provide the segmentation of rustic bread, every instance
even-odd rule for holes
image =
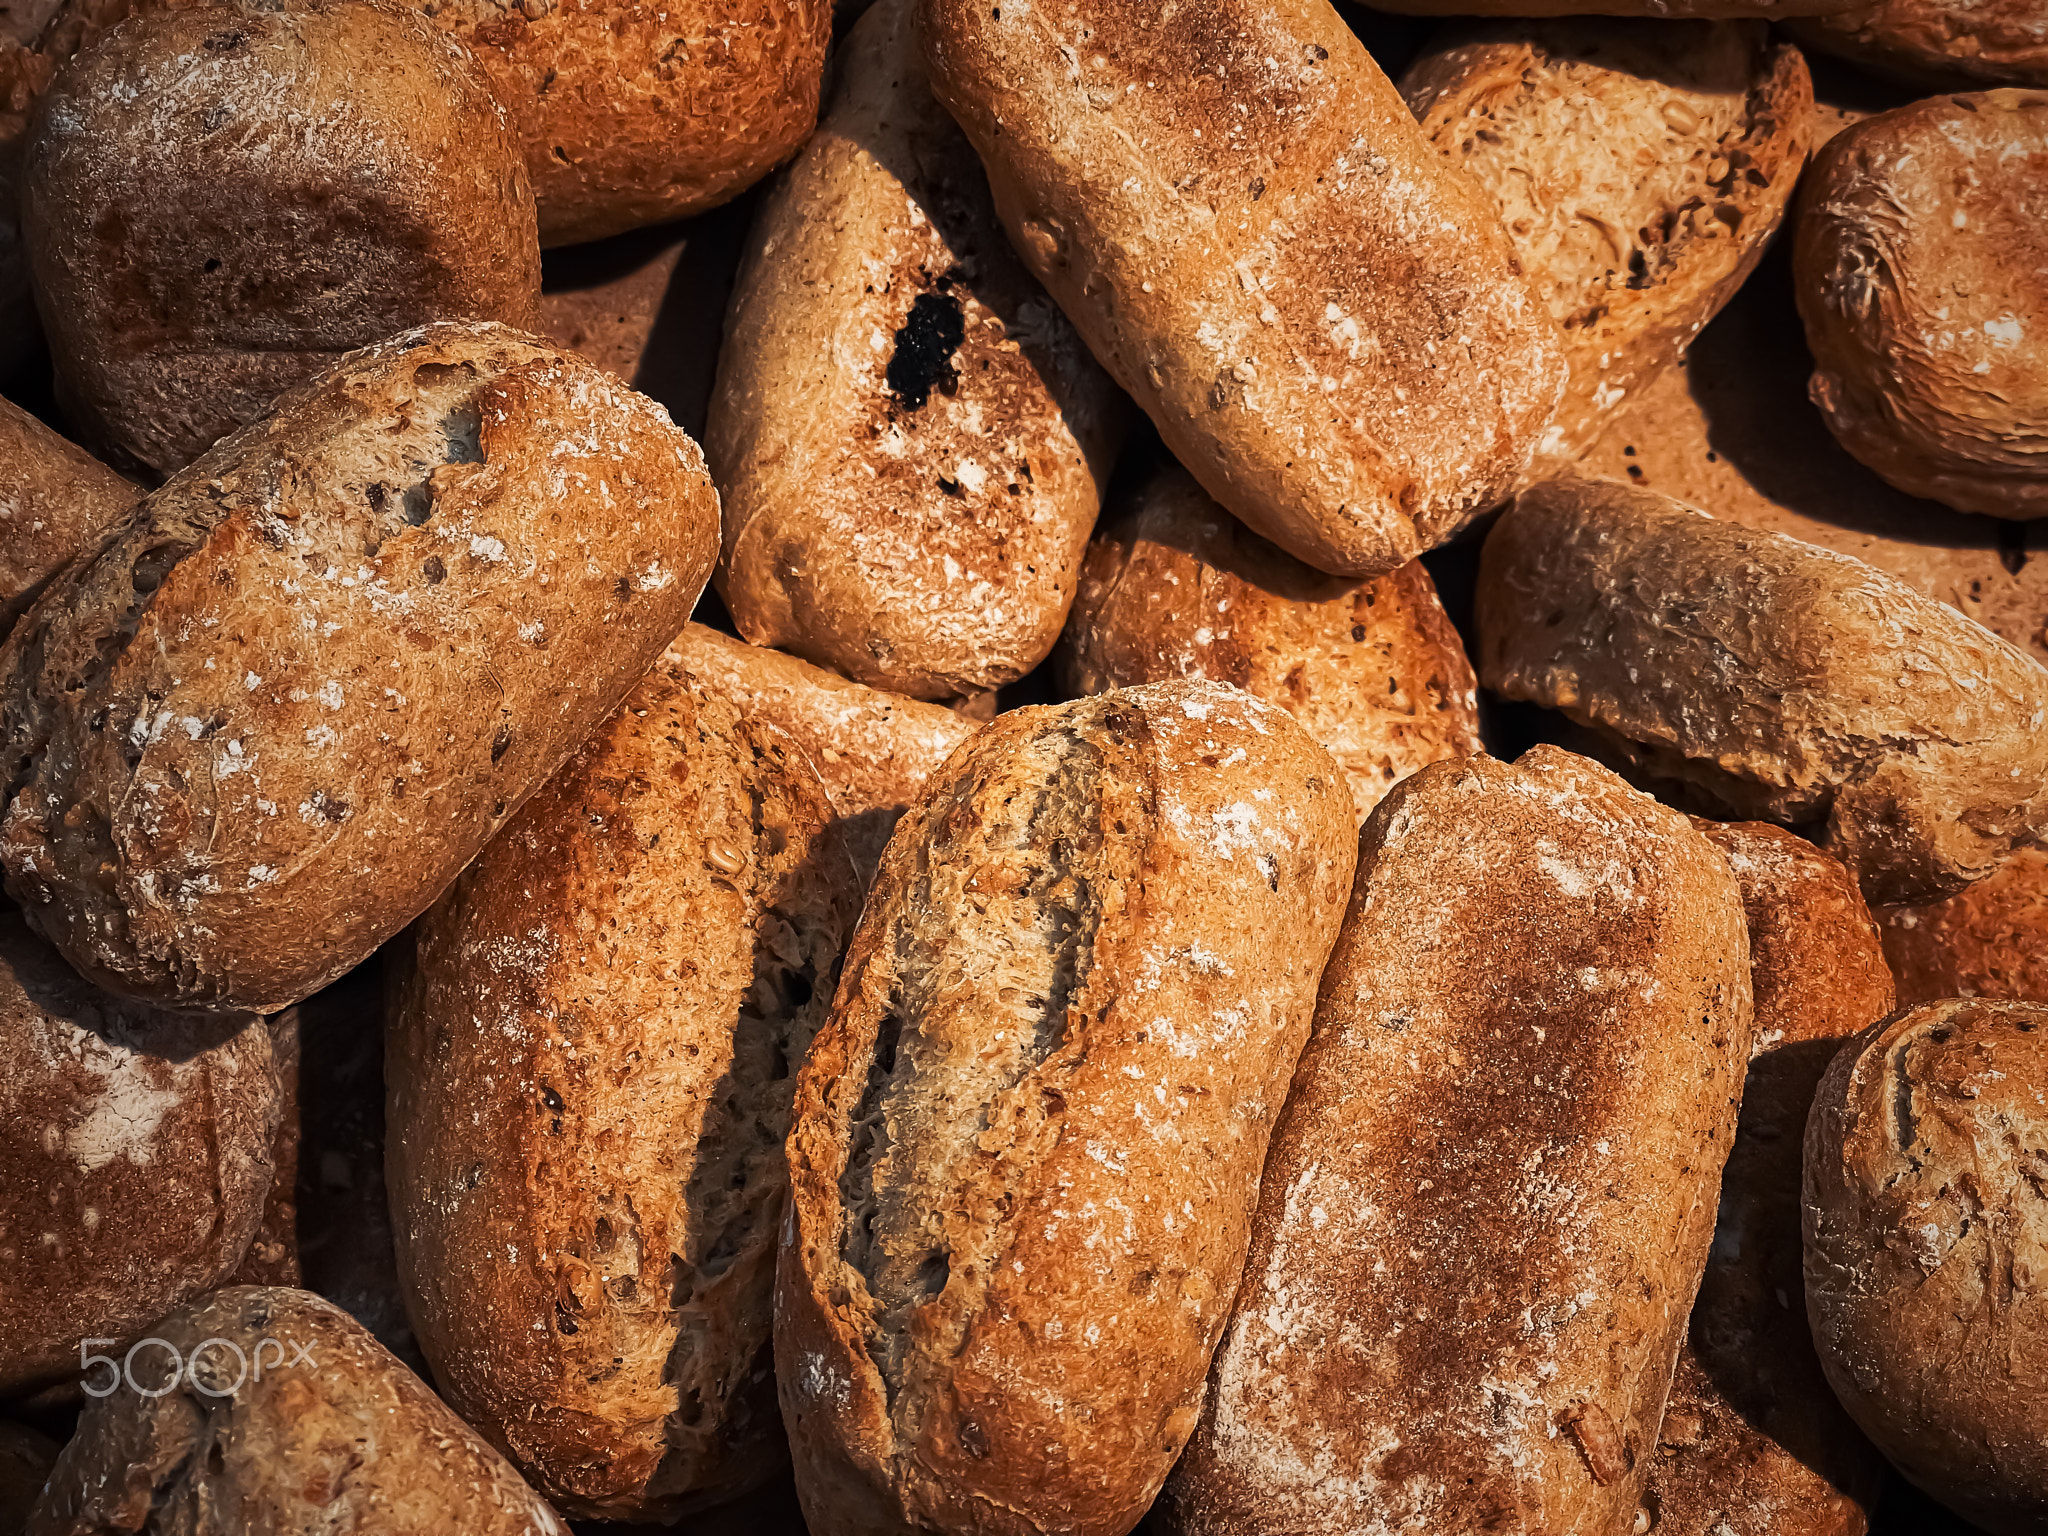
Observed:
[[[911,0],[879,0],[855,25],[835,60],[836,88],[816,135],[762,204],[732,298],[704,445],[726,512],[719,588],[741,634],[877,687],[933,700],[991,689],[1016,680],[1043,660],[1060,632],[1122,430],[1123,399],[1006,243],[973,149],[929,92],[911,23]]]
[[[142,491],[13,403],[0,398],[0,637],[5,635],[57,570],[96,546],[143,496]]]
[[[15,1536],[21,1532],[61,1448],[57,1442],[28,1425],[0,1419],[0,1531]]]
[[[1798,208],[1795,253],[1798,302],[1815,360],[1812,396],[1844,448],[1900,489],[1964,510],[2006,517],[2048,517],[2048,192],[2038,167],[2048,156],[2048,93],[2005,90],[1932,99],[1867,119],[1835,137],[1818,155]]]
[[[1786,830],[1758,823],[1702,823],[1700,829],[1724,852],[1741,892],[1749,933],[1755,1036],[1735,1140],[1723,1174],[1716,1234],[1678,1360],[1644,1506],[1649,1530],[1672,1536],[1863,1536],[1883,1481],[1883,1461],[1838,1406],[1822,1374],[1805,1316],[1800,1247],[1801,1143],[1814,1092],[1839,1044],[1892,1011],[1893,985],[1869,911],[1846,867]]]
[[[1683,355],[1697,334],[1749,276],[1783,215],[1812,139],[1814,93],[1799,50],[1771,43],[1765,22],[1568,20],[1460,26],[1440,36],[1405,70],[1400,89],[1431,141],[1492,193],[1524,269],[1561,331],[1568,373],[1564,397],[1524,480],[1531,483],[1582,457],[1624,403]]]
[[[1967,996],[2048,1004],[2048,851],[2036,848],[2017,851],[1986,878],[1942,901],[1926,906],[1881,908],[1878,918],[1886,956],[1897,979],[1900,1002],[1911,1005]]]
[[[864,886],[871,882],[895,823],[948,756],[975,731],[975,723],[948,709],[859,685],[781,652],[752,646],[693,622],[677,638],[664,657],[734,701],[744,719],[774,727],[802,750],[821,780],[835,810],[839,832]]]
[[[426,906],[624,695],[685,621],[716,552],[716,498],[695,447],[658,406],[591,366],[501,326],[450,322],[406,334],[352,356],[154,493],[98,556],[58,577],[0,650],[0,742],[9,774],[0,845],[9,894],[82,972],[113,990],[179,1007],[279,1009],[352,968]]]
[[[0,1396],[78,1379],[81,1339],[99,1338],[92,1351],[121,1350],[163,1311],[223,1282],[238,1265],[259,1223],[272,1182],[272,1143],[283,1105],[268,1032],[259,1020],[178,1018],[119,1001],[84,983],[12,913],[0,914],[0,1169]]]
[[[405,0],[473,51],[515,124],[538,205],[540,240],[550,246],[584,241],[703,211],[736,196],[797,150],[815,125],[831,25],[831,0],[562,0]]]
[[[1739,815],[1824,830],[1830,847],[1856,872],[1869,902],[1926,901],[1986,876],[2012,848],[2040,842],[2048,828],[2048,671],[2007,642],[1863,563],[1790,539],[1731,526],[1662,496],[1602,482],[1559,480],[1523,493],[1495,526],[1483,551],[1477,599],[1482,682],[1509,698],[1541,703],[1633,746],[1645,771]]]
[[[2042,28],[2039,0],[1866,0],[1846,8],[1797,22],[1793,33],[1804,46],[1843,56],[1877,72],[1927,88],[1963,86],[2048,86],[2048,32]]]
[[[1290,712],[1345,771],[1360,822],[1391,786],[1424,764],[1480,750],[1474,674],[1428,574],[1417,561],[1367,583],[1325,574],[1303,565],[1226,514],[1178,464],[1151,474],[1090,544],[1074,612],[1058,652],[1062,684],[1078,695],[1190,675],[1231,683]]]
[[[2041,1086],[2048,1078],[2048,1006],[1952,999],[1903,1010],[1838,1053],[1816,1096],[1805,1139],[1804,1225],[1806,1293],[1813,1333],[1829,1382],[1850,1413],[1907,1478],[1978,1525],[1997,1533],[2037,1533],[2048,1505],[2048,1396],[2042,1381],[2048,1341],[2036,1296],[2048,1241],[2041,1201],[2043,1147],[2048,1141]]]
[[[934,92],[958,119],[987,166],[997,209],[1026,262],[1064,308],[1099,359],[1152,417],[1167,445],[1222,505],[1293,555],[1325,571],[1369,578],[1396,569],[1499,500],[1522,471],[1556,404],[1563,379],[1558,336],[1524,277],[1487,194],[1434,151],[1370,55],[1326,0],[1190,0],[1162,27],[1155,7],[1044,0],[1022,7],[925,1],[920,16]]]
[[[123,1389],[89,1405],[26,1529],[29,1536],[103,1536],[142,1531],[175,1531],[195,1536],[257,1536],[300,1531],[376,1531],[382,1536],[567,1536],[567,1527],[508,1465],[345,1313],[305,1291],[235,1286],[162,1318],[153,1333],[192,1365],[161,1396]],[[169,1373],[168,1355],[154,1347],[136,1361],[137,1379],[154,1391]]]
[[[278,1105],[269,1158],[271,1180],[257,1223],[240,1262],[226,1284],[300,1286],[303,1278],[299,1258],[297,1191],[302,1134],[301,1011],[295,1006],[270,1016],[264,1023],[271,1038],[271,1062]],[[314,1093],[324,1092],[326,1085],[315,1079]]]
[[[387,1154],[401,1276],[417,1336],[450,1403],[570,1516],[663,1521],[760,1483],[784,1458],[769,1346],[776,1232],[787,1191],[786,1140],[794,1075],[827,1008],[860,895],[822,788],[800,752],[675,666],[658,667],[414,927],[411,960],[394,975],[387,1047]]]
[[[780,1258],[775,1331],[778,1379],[805,1515],[815,1536],[918,1531],[1121,1535],[1138,1522],[1196,1420],[1204,1372],[1238,1281],[1260,1168],[1350,881],[1354,826],[1346,787],[1330,758],[1284,713],[1225,685],[1187,679],[1002,714],[950,759],[897,829],[855,935],[832,1013],[800,1075],[790,1150],[794,1206]]]
[[[65,67],[43,99],[24,155],[24,237],[67,411],[113,462],[169,474],[349,351],[431,320],[462,317],[532,325],[540,278],[530,193],[514,136],[475,61],[418,15],[360,0],[228,0],[134,16]]]
[[[1202,1420],[1162,1500],[1167,1533],[1312,1536],[1372,1530],[1625,1532],[1647,1475],[1671,1370],[1713,1230],[1714,1192],[1731,1139],[1752,1032],[1748,955],[1740,896],[1723,858],[1686,820],[1592,763],[1549,746],[1508,765],[1483,756],[1426,767],[1383,799],[1361,834],[1357,884],[1265,1172],[1242,1289],[1214,1365]]]
[[[1773,21],[1839,10],[1856,0],[1380,0],[1377,9],[1406,15],[1513,17],[1533,18],[1586,16],[1653,19],[1665,22],[1692,19],[1712,20],[1753,18]]]

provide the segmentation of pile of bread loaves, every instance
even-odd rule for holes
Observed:
[[[2048,1533],[2048,570],[2026,520],[2048,516],[2048,11],[2041,0],[1398,0],[1405,17],[1304,0],[89,0],[0,0],[0,407],[0,1536],[559,1533],[567,1520],[842,1536],[1624,1536],[1854,1536],[1870,1530]]]

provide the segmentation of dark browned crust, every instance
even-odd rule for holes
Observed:
[[[1832,13],[1796,21],[1790,31],[1803,46],[1848,58],[1880,74],[1923,89],[1974,88],[2004,86],[2048,87],[2048,37],[2041,32],[2039,0],[1871,0]]]
[[[1900,1003],[1913,1005],[1963,997],[2048,1003],[2048,850],[2028,849],[2016,852],[1987,877],[1957,895],[1927,906],[1882,908],[1877,914],[1886,955],[1897,979]]]

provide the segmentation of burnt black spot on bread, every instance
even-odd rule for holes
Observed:
[[[932,391],[954,376],[954,357],[965,340],[964,310],[960,300],[950,292],[917,294],[905,323],[895,333],[892,354],[884,374],[888,387],[906,409],[915,413],[926,405]]]

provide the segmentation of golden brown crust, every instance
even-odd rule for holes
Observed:
[[[143,1531],[180,1531],[195,1536],[258,1536],[310,1530],[374,1531],[383,1536],[567,1536],[567,1527],[510,1467],[345,1313],[305,1291],[238,1286],[220,1291],[159,1321],[153,1332],[193,1365],[174,1388],[153,1396],[124,1388],[90,1405],[27,1526],[27,1536],[106,1536]],[[145,1387],[163,1386],[169,1358],[155,1346],[135,1363]]]
[[[1925,88],[2000,86],[2048,87],[2048,34],[2042,30],[2039,0],[1871,0],[1796,23],[1793,33],[1802,45],[1847,57],[1877,72]]]
[[[117,464],[170,474],[347,352],[429,321],[462,317],[531,326],[541,282],[529,187],[510,127],[474,61],[419,17],[383,4],[343,0],[234,0],[185,8],[144,10],[69,64],[42,99],[24,156],[23,234],[64,402],[84,433]]]
[[[1427,572],[1416,561],[1369,583],[1328,576],[1295,560],[1230,517],[1176,464],[1156,472],[1091,542],[1076,604],[1058,654],[1062,684],[1077,695],[1185,676],[1228,682],[1288,711],[1329,751],[1347,776],[1360,822],[1392,785],[1427,763],[1479,751],[1475,677]]]
[[[1644,1480],[1674,1358],[1711,1237],[1716,1183],[1732,1137],[1752,1031],[1748,955],[1740,896],[1723,859],[1686,821],[1583,758],[1541,746],[1512,766],[1482,756],[1426,767],[1383,800],[1361,834],[1357,883],[1266,1169],[1245,1281],[1213,1370],[1201,1425],[1166,1490],[1167,1529],[1177,1536],[1312,1536],[1367,1531],[1626,1531]]]
[[[1323,570],[1363,577],[1384,574],[1447,538],[1511,487],[1547,423],[1563,380],[1559,345],[1484,194],[1434,151],[1364,47],[1325,0],[1199,0],[1162,25],[1152,4],[1041,0],[1022,7],[924,1],[920,19],[935,94],[955,114],[987,166],[997,209],[1025,261],[1058,300],[1104,365],[1152,417],[1168,446],[1220,503],[1295,556]]]
[[[96,558],[63,573],[0,650],[0,731],[11,773],[0,840],[9,893],[83,972],[110,989],[180,1007],[282,1008],[350,969],[424,907],[621,698],[685,621],[716,552],[716,499],[696,448],[658,406],[589,365],[500,326],[448,322],[355,354],[154,493]]]
[[[56,570],[96,546],[142,498],[143,491],[9,401],[0,398],[0,638],[12,627]]]
[[[1896,487],[1964,510],[2006,517],[2048,517],[2048,220],[2048,93],[2000,90],[1931,99],[1856,123],[1823,147],[1800,198],[1794,258],[1799,308],[1814,357],[1813,398],[1844,447]]]
[[[1763,22],[1567,21],[1462,26],[1438,39],[1402,75],[1401,91],[1432,141],[1493,194],[1526,273],[1561,329],[1568,375],[1564,396],[1523,483],[1534,483],[1583,456],[1623,404],[1674,362],[1749,276],[1784,214],[1813,136],[1813,87],[1798,49],[1772,45]]]
[[[2011,849],[2039,842],[2048,830],[2048,671],[2012,645],[1867,565],[1794,540],[1731,526],[1662,496],[1604,482],[1557,480],[1523,493],[1496,525],[1483,551],[1478,594],[1482,680],[1508,697],[1540,703],[1636,745],[1645,770],[1744,816],[1824,829],[1831,848],[1856,871],[1868,901],[1928,900],[1986,876]]]
[[[2038,1530],[2048,1499],[2048,1403],[2040,1363],[2048,1357],[2043,1310],[2035,1300],[2048,1238],[2041,1205],[2042,1148],[2048,1141],[2041,1086],[2048,1078],[2048,1007],[2026,1003],[1952,999],[1903,1010],[1839,1052],[1816,1096],[1805,1139],[1804,1226],[1806,1292],[1813,1333],[1829,1383],[1853,1418],[1908,1478],[1974,1523],[2005,1536]]]
[[[939,1529],[1007,1535],[1128,1532],[1141,1516],[1194,1423],[1204,1372],[1238,1278],[1258,1172],[1349,882],[1354,846],[1349,798],[1333,763],[1284,713],[1224,685],[1186,679],[999,715],[936,775],[892,842],[850,950],[838,997],[801,1076],[790,1153],[794,1194],[777,1276],[776,1363],[806,1517],[819,1536]]]
[[[2048,1003],[2048,851],[2026,848],[2012,855],[1987,877],[1957,895],[1927,906],[1883,908],[1877,913],[1886,955],[1896,977],[1901,1004],[1914,1005],[1964,996]]]

